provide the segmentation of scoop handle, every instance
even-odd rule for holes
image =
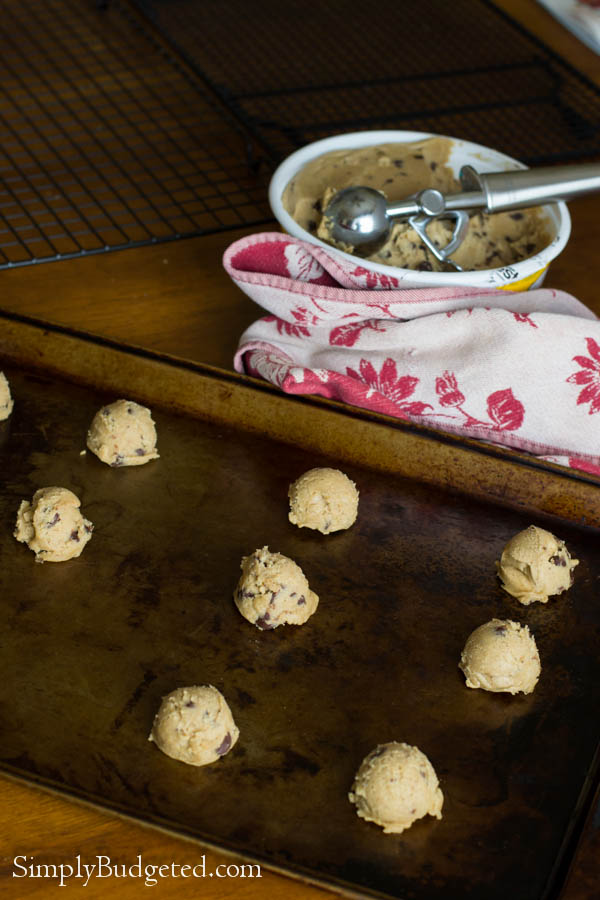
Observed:
[[[479,173],[469,165],[463,166],[460,171],[460,181],[465,191],[479,191],[485,196],[485,206],[488,212],[495,212],[526,208],[544,203],[569,200],[575,197],[600,190],[600,164],[596,163],[581,164],[487,173]]]

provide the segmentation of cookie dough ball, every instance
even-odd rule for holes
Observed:
[[[545,530],[532,525],[515,536],[505,545],[500,561],[495,564],[504,589],[523,604],[528,605],[536,601],[546,603],[550,595],[560,594],[569,588],[573,582],[572,571],[579,561],[571,558],[564,542]]]
[[[7,419],[11,414],[14,404],[11,396],[9,384],[4,373],[0,372],[0,421]]]
[[[414,822],[428,814],[442,819],[443,795],[434,769],[426,755],[416,747],[404,743],[390,742],[376,747],[363,761],[356,775],[349,797],[350,802],[356,804],[358,816],[382,827],[385,833],[400,833],[411,826]]]
[[[466,678],[466,685],[471,688],[480,688],[493,692],[523,693],[527,694],[533,691],[539,678],[541,670],[540,658],[534,637],[530,634],[528,626],[509,620],[493,619],[473,631],[466,642],[459,665]]]
[[[348,528],[355,522],[357,515],[359,494],[354,483],[341,471],[331,468],[314,468],[301,475],[290,487],[288,493],[290,504],[289,521],[301,528],[306,527],[317,530],[325,534]]]
[[[103,462],[113,467],[142,465],[159,457],[156,447],[156,429],[149,409],[132,401],[122,399],[100,409],[94,417],[87,435],[87,447]]]
[[[239,732],[229,707],[222,694],[212,685],[181,687],[164,697],[154,720],[149,740],[154,742],[161,751],[176,760],[195,766],[203,766],[211,763],[228,753],[238,740]]]
[[[242,574],[234,594],[235,603],[242,616],[262,630],[273,629],[280,625],[287,624],[301,625],[307,621],[317,608],[319,598],[310,588],[307,580],[301,569],[294,561],[279,553],[271,553],[267,547],[262,547],[249,556],[243,558],[241,564]]]
[[[59,487],[46,487],[36,491],[31,502],[23,500],[19,507],[14,535],[18,541],[26,543],[35,554],[37,562],[56,562],[65,561],[79,556],[92,535],[93,527],[92,523],[83,517],[80,511],[80,501],[76,495],[67,489]]]

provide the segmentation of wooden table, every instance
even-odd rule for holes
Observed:
[[[256,306],[231,283],[221,268],[221,255],[230,242],[248,232],[242,231],[73,260],[0,272],[0,307],[118,340],[228,369],[241,331],[260,314]],[[12,863],[17,856],[22,864],[72,864],[78,854],[83,862],[95,862],[98,856],[109,857],[112,864],[133,866],[141,853],[144,864],[176,866],[205,864],[206,878],[202,881],[170,876],[161,878],[152,896],[172,898],[191,895],[221,900],[231,897],[250,900],[265,897],[312,900],[332,894],[264,870],[260,879],[207,876],[227,859],[185,841],[6,778],[0,778],[0,895],[12,898],[44,898],[60,890],[58,882],[42,878],[12,878],[23,871]],[[568,247],[551,267],[546,285],[570,291],[600,315],[599,269],[597,263],[598,199],[590,196],[570,204],[574,230]],[[600,85],[600,58],[569,34],[532,0],[500,0],[498,4]],[[561,896],[563,900],[592,900],[600,895],[600,790],[589,813],[590,827],[576,855]],[[118,898],[137,898],[144,889],[143,879],[92,879],[86,888],[86,898],[105,898],[108,885]]]

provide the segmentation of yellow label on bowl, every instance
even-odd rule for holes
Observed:
[[[498,285],[498,290],[516,291],[527,290],[541,277],[548,267],[547,265],[545,267],[537,271],[523,279],[505,284]]]

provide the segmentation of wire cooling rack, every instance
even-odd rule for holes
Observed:
[[[420,0],[419,4],[378,0],[376,11],[362,0],[330,0],[322,4],[300,0],[54,0],[3,0],[0,24],[0,269],[272,222],[265,189],[279,159],[303,144],[342,131],[381,128],[406,128],[451,134],[492,146],[531,165],[593,156],[600,152],[600,90],[486,0]]]
[[[492,146],[530,164],[573,159],[600,151],[600,90],[487,0],[421,0],[417,3],[380,0],[375,5],[359,0],[330,0],[326,3],[311,3],[306,0],[174,0],[133,0],[188,61],[202,74],[232,112],[278,157],[306,143],[342,131],[381,128],[405,128],[449,134]]]
[[[247,134],[205,87],[158,42],[151,28],[145,28],[119,3],[105,9],[84,0],[3,0],[0,36],[0,267],[64,258],[227,229],[269,220],[264,181],[254,173]]]

